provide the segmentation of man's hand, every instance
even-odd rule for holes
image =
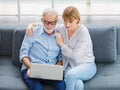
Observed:
[[[22,60],[27,69],[30,69],[30,61],[28,57],[23,57],[23,59]]]
[[[61,61],[59,61],[55,64],[58,65],[63,65],[63,62]]]
[[[27,72],[27,76],[30,77],[30,69],[28,69]]]

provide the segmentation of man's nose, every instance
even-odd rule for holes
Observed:
[[[52,27],[54,26],[50,23],[49,22],[48,27]]]

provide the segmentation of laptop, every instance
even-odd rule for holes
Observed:
[[[30,77],[33,78],[45,79],[50,80],[63,80],[63,66],[59,65],[53,65],[47,64],[43,64],[31,63],[30,72]]]

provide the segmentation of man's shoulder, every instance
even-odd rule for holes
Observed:
[[[35,28],[34,33],[42,33],[43,31],[43,26],[41,25],[39,25],[34,28],[34,30]]]

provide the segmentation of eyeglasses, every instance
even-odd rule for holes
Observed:
[[[49,22],[51,21],[44,20],[44,24],[49,25],[49,24],[54,25],[56,25],[57,21],[53,21]]]

